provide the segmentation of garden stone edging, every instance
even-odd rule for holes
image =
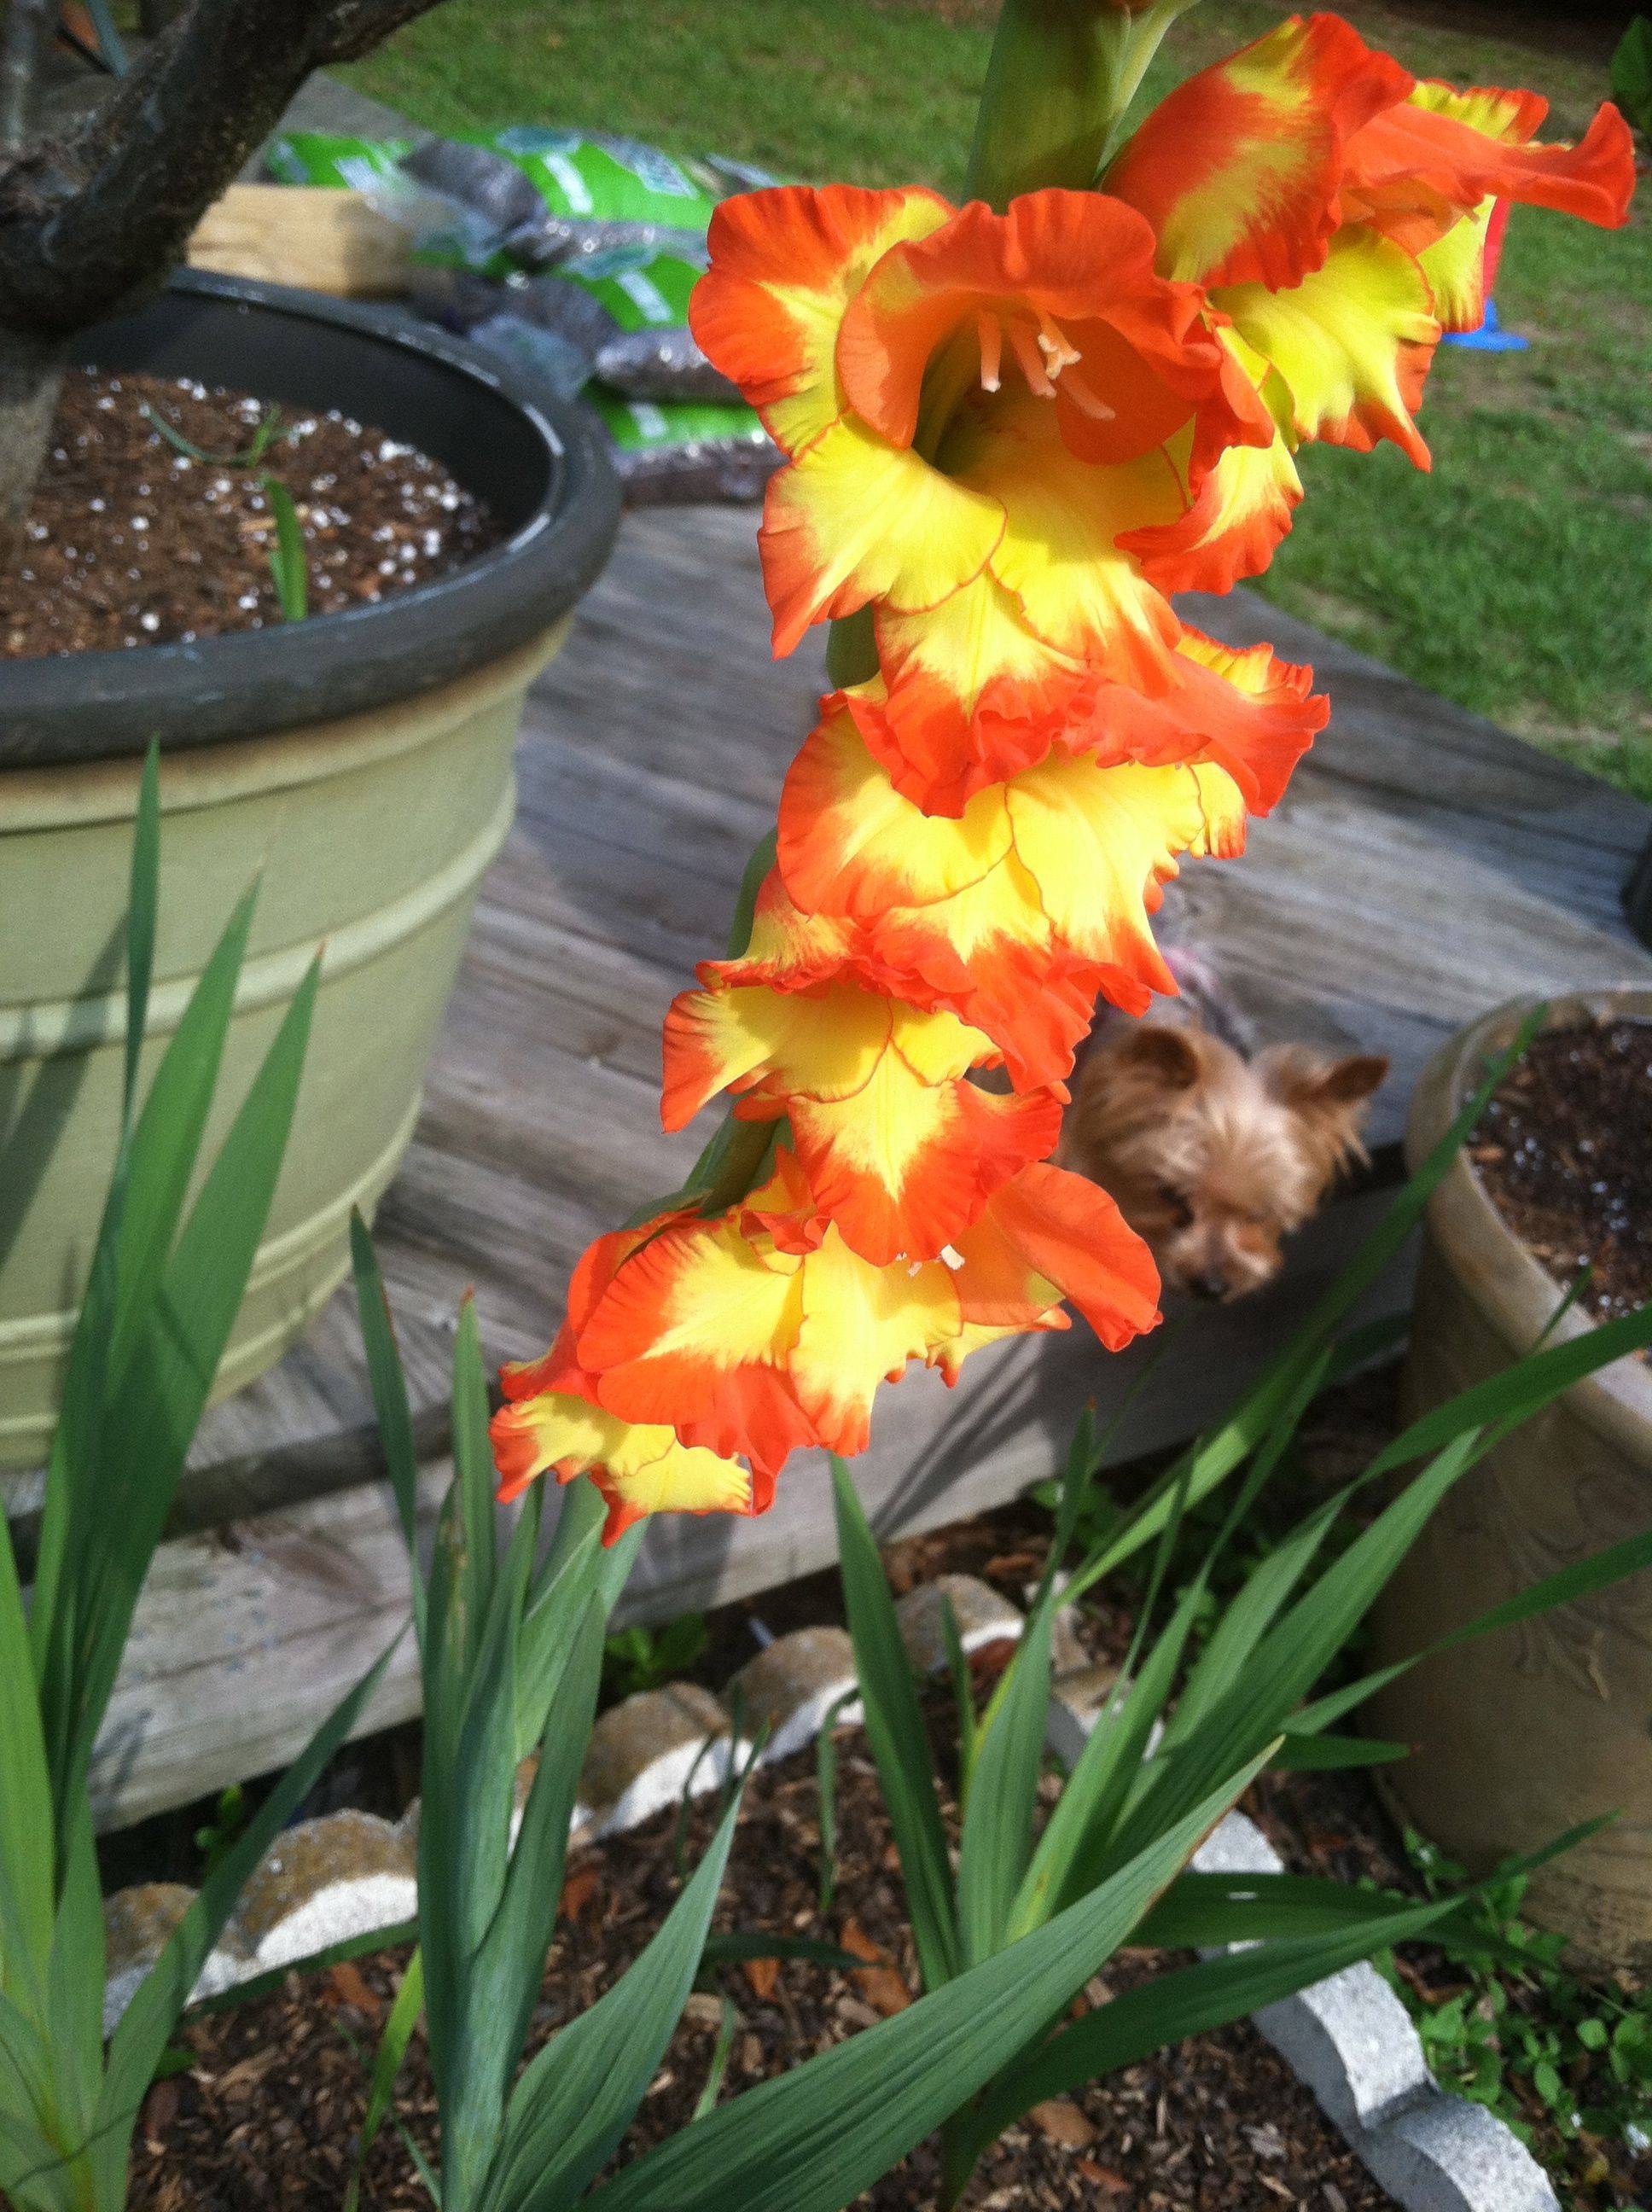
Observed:
[[[1442,2090],[1427,2068],[1418,2037],[1400,2001],[1370,1966],[1359,1964],[1253,2014],[1254,2024],[1297,2075],[1376,2179],[1406,2212],[1561,2212],[1558,2199],[1539,2163],[1496,2115]],[[782,1635],[746,1663],[718,1698],[691,1682],[637,1693],[603,1714],[592,1735],[572,1826],[579,1840],[629,1830],[688,1793],[713,1791],[760,1741],[765,1762],[804,1749],[829,1718],[859,1719],[852,1648],[843,1629],[817,1626]],[[283,1832],[261,1864],[203,1969],[194,1995],[204,1998],[353,1939],[404,1924],[414,1914],[418,1804],[395,1826],[361,1812],[332,1813]],[[944,1668],[939,1599],[950,1598],[965,1650],[1018,1637],[1025,1623],[1020,1612],[976,1577],[949,1574],[907,1594],[896,1611],[913,1663],[929,1674]],[[155,1883],[122,1890],[105,1901],[109,1948],[104,2024],[110,2032],[194,1894],[181,1885]],[[1102,1714],[1114,1672],[1086,1665],[1058,1674],[1051,1698],[1048,1741],[1070,1763]],[[1201,1872],[1278,1872],[1284,1863],[1254,1824],[1236,1811],[1217,1826],[1192,1862]],[[519,1808],[533,1768],[530,1759],[518,1774]]]

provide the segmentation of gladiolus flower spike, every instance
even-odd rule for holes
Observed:
[[[756,408],[785,459],[768,491],[759,543],[777,653],[789,653],[812,625],[869,611],[877,672],[829,695],[787,780],[774,853],[753,871],[750,925],[665,1019],[664,1116],[674,1130],[725,1093],[733,1115],[688,1187],[642,1222],[598,1239],[574,1271],[564,1325],[544,1360],[507,1369],[493,1441],[507,1498],[543,1473],[592,1474],[609,1501],[609,1539],[652,1510],[761,1512],[793,1450],[865,1449],[877,1389],[917,1361],[954,1380],[970,1352],[1000,1338],[1068,1327],[1067,1303],[1115,1350],[1158,1320],[1154,1264],[1104,1193],[1051,1164],[1073,1058],[1100,997],[1133,1015],[1175,987],[1153,941],[1152,915],[1185,856],[1230,858],[1275,802],[1329,712],[1305,668],[1218,644],[1180,620],[1172,593],[1223,591],[1266,565],[1303,493],[1293,456],[1315,439],[1366,452],[1385,439],[1426,469],[1417,410],[1438,337],[1479,322],[1484,235],[1497,200],[1535,203],[1608,226],[1625,221],[1635,171],[1629,128],[1608,106],[1573,146],[1538,142],[1546,105],[1533,94],[1420,83],[1335,16],[1296,17],[1176,88],[1122,145],[1094,190],[1046,188],[957,209],[926,188],[776,187],[722,204],[691,318],[704,351]]]

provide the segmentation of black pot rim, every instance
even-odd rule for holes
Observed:
[[[448,684],[529,642],[571,610],[603,568],[619,525],[620,492],[598,423],[587,410],[554,399],[476,348],[389,311],[279,286],[185,270],[174,276],[171,290],[269,315],[295,318],[358,335],[365,344],[420,355],[510,404],[544,455],[545,492],[505,541],[446,576],[374,605],[277,628],[228,633],[179,643],[0,661],[0,767],[46,766],[135,757],[158,736],[163,752],[245,739],[392,704]]]

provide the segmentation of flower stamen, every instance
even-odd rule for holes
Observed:
[[[1116,410],[1100,398],[1083,378],[1068,371],[1062,378],[1061,389],[1084,414],[1098,422],[1116,420]]]
[[[1048,314],[1039,310],[1037,341],[1053,377],[1058,375],[1062,369],[1077,364],[1082,356],[1066,335]]]
[[[1018,323],[1011,325],[1010,335],[1012,346],[1029,389],[1037,398],[1049,398],[1054,396],[1054,386],[1042,358],[1032,332]]]
[[[978,313],[977,325],[981,359],[980,381],[981,388],[987,392],[998,392],[1001,383],[1002,329],[996,317],[983,310]]]

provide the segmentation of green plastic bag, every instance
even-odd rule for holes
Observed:
[[[412,149],[414,140],[402,138],[374,139],[361,137],[308,131],[280,133],[271,140],[265,156],[265,167],[272,179],[286,184],[367,190],[374,181],[394,175],[401,161]]]
[[[466,136],[468,143],[504,155],[534,185],[552,222],[578,232],[580,251],[624,243],[669,244],[672,239],[704,239],[719,195],[675,159],[652,146],[623,137],[527,125]]]
[[[677,402],[664,404],[625,398],[594,385],[586,393],[609,434],[613,459],[630,505],[714,499],[748,501],[756,497],[781,457],[769,441],[756,412],[740,402]]]

